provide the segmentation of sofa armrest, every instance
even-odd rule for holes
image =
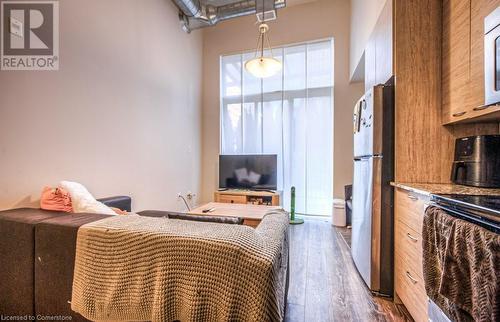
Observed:
[[[52,218],[65,216],[68,213],[35,209],[22,208],[3,211],[0,211],[0,263],[2,264],[0,275],[0,314],[15,316],[35,315],[34,282],[35,275],[34,270],[35,246],[35,227],[39,223]]]
[[[237,217],[229,217],[205,215],[200,215],[180,214],[173,214],[168,216],[171,219],[187,220],[205,222],[213,222],[218,223],[233,224],[242,225],[243,223],[243,218]]]
[[[37,224],[35,230],[35,258],[34,262],[35,278],[34,288],[35,302],[35,313],[45,316],[67,316],[73,322],[87,322],[89,321],[71,310],[72,283],[73,279],[77,237],[79,228],[83,225],[110,217],[109,215],[80,213],[76,214],[70,214],[49,219]]]
[[[142,216],[155,217],[162,217],[171,219],[186,220],[205,222],[212,222],[219,223],[232,224],[243,225],[243,218],[237,217],[227,217],[207,215],[192,215],[184,213],[164,211],[150,210],[147,210],[136,213]]]
[[[115,196],[111,197],[103,198],[97,200],[103,203],[107,206],[116,208],[127,211],[127,212],[131,212],[131,197],[125,196]]]

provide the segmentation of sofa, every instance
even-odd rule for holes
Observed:
[[[1,268],[0,279],[0,314],[7,315],[35,315],[36,277],[42,277],[45,261],[41,262],[42,257],[36,254],[43,248],[44,243],[36,243],[36,230],[44,232],[43,223],[47,222],[46,226],[57,223],[67,224],[68,221],[72,221],[74,226],[101,219],[107,217],[103,215],[83,214],[76,215],[63,212],[47,211],[39,209],[23,208],[0,211],[0,264]],[[118,196],[99,200],[109,206],[131,211],[131,198],[124,196]],[[56,241],[48,248],[56,250],[60,245],[71,253],[71,243],[67,244],[65,240],[63,245]],[[52,277],[51,282],[43,286],[49,289],[58,287],[52,284],[60,284],[62,280]],[[70,271],[73,267],[61,266],[56,269],[54,274],[62,275],[62,270]],[[71,231],[71,227],[67,226],[63,231]],[[35,274],[38,268],[38,275]],[[39,236],[38,241],[42,240]],[[71,292],[71,283],[69,285]],[[76,239],[76,232],[74,238]]]
[[[10,316],[26,315],[31,316],[61,316],[70,317],[74,321],[88,321],[70,309],[77,234],[79,227],[85,224],[107,218],[107,215],[95,214],[72,214],[24,208],[4,211],[0,211],[0,253],[2,272],[0,276],[0,314]],[[149,210],[137,213],[142,216],[155,217],[165,217],[174,219],[224,223],[229,224],[243,224],[243,218],[235,218],[208,216],[193,216],[183,213]],[[129,197],[120,196],[99,200],[107,205],[129,211],[131,210],[131,201]],[[288,266],[286,275],[288,279]]]

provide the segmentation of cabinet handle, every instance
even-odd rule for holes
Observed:
[[[407,271],[406,270],[406,275],[414,284],[418,283],[418,280],[412,277],[410,273]]]
[[[478,111],[486,109],[492,107],[499,107],[500,105],[500,103],[495,103],[493,104],[489,104],[483,105],[473,108],[473,111]]]
[[[406,195],[408,196],[408,198],[415,201],[418,200],[418,197],[414,196],[410,194]]]
[[[460,112],[452,114],[453,117],[459,117],[464,115],[467,113],[464,111],[462,112]]]
[[[480,111],[485,109],[491,106],[489,105],[483,105],[473,108],[473,111]]]
[[[415,242],[419,241],[417,240],[419,239],[413,236],[409,233],[407,233],[407,237],[413,241]]]

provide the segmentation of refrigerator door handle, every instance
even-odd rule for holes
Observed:
[[[355,161],[365,161],[369,159],[381,159],[384,157],[381,155],[370,155],[368,156],[355,157],[354,160]]]

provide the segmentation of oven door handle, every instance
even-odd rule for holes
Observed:
[[[456,210],[444,205],[440,204],[435,200],[433,200],[430,205],[438,208],[446,212],[450,215],[456,218],[461,219],[463,220],[464,218],[468,219],[471,223],[481,224],[486,226],[496,232],[500,232],[500,225],[496,225],[481,218],[470,214],[464,213],[466,212]]]

